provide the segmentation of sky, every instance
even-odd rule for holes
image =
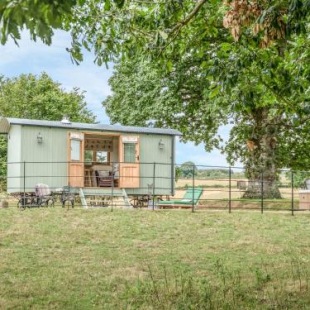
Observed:
[[[98,122],[105,124],[110,124],[109,117],[107,116],[101,103],[107,96],[111,94],[111,90],[108,83],[108,79],[112,76],[112,69],[94,64],[94,54],[84,52],[84,61],[79,65],[73,64],[65,48],[70,47],[70,36],[64,32],[56,32],[51,46],[47,46],[39,41],[35,42],[31,41],[28,33],[22,33],[22,39],[17,47],[13,41],[8,41],[5,46],[0,45],[0,74],[10,78],[19,76],[21,74],[31,74],[39,75],[44,71],[55,81],[60,83],[64,89],[69,91],[76,87],[85,92],[85,98],[89,108],[96,116]],[[192,161],[198,166],[228,166],[224,156],[217,150],[207,153],[202,144],[195,147],[194,143],[182,143],[177,140],[176,147],[176,163],[181,164],[187,161]],[[222,128],[220,133],[226,138],[228,135],[228,128]]]

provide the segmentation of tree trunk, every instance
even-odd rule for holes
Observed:
[[[247,143],[249,150],[249,156],[245,166],[246,170],[246,174],[249,180],[248,186],[242,198],[257,198],[278,199],[282,197],[278,187],[278,172],[275,155],[275,151],[277,143],[275,135],[277,129],[268,123],[267,116],[265,116],[265,111],[261,111],[260,118],[258,123],[257,123],[255,140]],[[251,148],[248,146],[251,145]]]
[[[243,198],[257,199],[261,199],[262,197],[265,199],[278,199],[282,198],[277,184],[277,180],[272,180],[262,177],[262,179],[255,179],[257,180],[250,179],[248,185],[247,189],[244,194]]]

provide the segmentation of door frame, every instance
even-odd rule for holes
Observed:
[[[119,146],[120,135],[119,133],[107,132],[87,131],[83,131],[84,137],[84,141],[86,141],[91,135],[91,138],[98,137],[98,139],[103,138],[111,138],[114,142],[115,138],[117,141],[115,146],[117,151],[119,150],[118,144]],[[106,165],[111,167],[111,170],[113,170],[113,164],[118,163],[119,163],[119,154],[117,154],[117,158],[116,159],[114,155],[112,159],[111,158],[111,154],[109,154],[110,158],[109,163],[107,164],[101,163],[101,165]],[[85,148],[86,142],[84,142],[83,150],[83,154],[85,154],[86,149]],[[96,182],[92,182],[92,187],[97,187]],[[84,167],[83,171],[85,174],[85,168],[86,170],[85,163],[85,158],[84,160]],[[92,181],[94,176],[93,177],[92,171],[94,171],[95,170],[91,170],[91,177]],[[111,152],[110,150],[110,153],[116,152],[113,148]],[[95,163],[95,165],[100,165],[100,163]],[[116,186],[117,188],[119,183],[115,182],[117,184]],[[94,161],[92,161],[92,163],[91,168],[93,165]],[[113,145],[114,147],[114,143],[113,141]]]
[[[140,137],[137,135],[124,134],[120,136],[119,143],[119,175],[120,173],[119,180],[119,188],[140,188]],[[135,157],[134,162],[125,162],[124,153],[124,146],[127,142],[135,145]]]
[[[84,187],[84,136],[83,132],[68,132],[67,139],[67,145],[68,167],[68,186],[80,187]],[[78,141],[80,142],[79,149],[79,159],[72,159],[72,143],[73,139],[74,141]]]

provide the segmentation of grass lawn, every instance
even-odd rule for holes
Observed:
[[[254,211],[235,211],[231,214],[217,211],[191,212],[187,210],[163,210],[159,211],[141,210],[111,210],[103,208],[86,209],[36,208],[20,211],[14,207],[0,210],[0,309],[276,309],[310,309],[310,213],[299,213],[295,216],[282,212],[261,214]]]

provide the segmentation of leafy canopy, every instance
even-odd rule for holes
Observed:
[[[114,93],[103,103],[112,121],[127,124],[151,125],[178,128],[183,134],[184,139],[205,143],[207,151],[216,146],[227,154],[228,159],[232,164],[239,159],[245,164],[248,178],[260,179],[263,174],[266,189],[274,192],[267,197],[277,197],[276,189],[272,188],[277,178],[278,169],[284,167],[310,169],[310,162],[307,155],[309,151],[309,103],[309,59],[309,16],[310,12],[309,1],[297,1],[251,2],[239,0],[225,4],[221,1],[198,1],[194,4],[190,1],[174,2],[170,1],[138,4],[132,3],[113,16],[114,22],[122,15],[129,30],[125,32],[125,24],[118,22],[115,28],[120,39],[111,43],[115,49],[120,48],[120,58],[110,83]],[[226,145],[217,134],[218,128],[229,123],[233,125]],[[101,56],[104,61],[111,51],[109,47],[101,49]],[[140,32],[140,36],[131,34]]]
[[[0,115],[8,117],[13,117],[30,119],[61,120],[64,115],[68,115],[72,121],[89,122],[95,122],[95,117],[88,109],[83,92],[76,88],[68,92],[63,89],[60,83],[54,81],[44,72],[39,76],[28,74],[23,74],[18,77],[11,78],[0,77]]]
[[[177,56],[195,52],[197,56],[207,53],[211,38],[215,42],[224,36],[228,37],[227,28],[232,36],[229,36],[230,42],[240,42],[244,40],[248,44],[266,48],[276,42],[281,46],[291,37],[307,31],[307,24],[309,20],[310,0],[291,0],[257,1],[235,0],[227,2],[220,0],[200,0],[196,1],[186,0],[177,1],[173,0],[140,1],[136,0],[124,1],[121,6],[115,1],[86,0],[84,4],[76,6],[69,26],[73,39],[71,51],[74,57],[79,58],[83,47],[94,51],[96,56],[95,61],[99,64],[106,63],[120,58],[129,60],[137,54],[145,58],[155,57],[170,70]]]
[[[309,149],[309,67],[306,57],[297,64],[293,55],[304,49],[304,42],[300,47],[292,45],[290,50],[282,57],[278,55],[276,50],[255,50],[221,42],[212,49],[212,57],[200,59],[190,55],[175,64],[171,72],[165,73],[154,62],[142,60],[138,57],[130,61],[124,61],[114,67],[115,71],[110,83],[113,93],[103,104],[112,122],[143,126],[147,125],[178,128],[183,134],[183,139],[205,144],[207,150],[217,147],[225,151],[232,163],[240,158],[244,162],[255,154],[245,144],[248,140],[256,143],[254,152],[261,151],[263,147],[263,137],[271,134],[269,144],[275,143],[276,148],[271,149],[280,167],[304,168],[305,163],[309,166],[306,155]],[[225,146],[217,133],[219,127],[232,122],[229,141]],[[258,157],[259,162],[263,159]]]
[[[26,0],[20,1],[2,0],[0,4],[0,23],[1,27],[0,32],[0,40],[3,45],[7,42],[8,37],[12,38],[16,43],[21,38],[20,33],[24,28],[29,30],[31,39],[35,41],[38,37],[46,44],[51,44],[54,29],[64,29],[67,20],[69,20],[72,15],[72,7],[77,4],[81,5],[85,2],[82,0],[59,0],[55,1],[45,0]]]
[[[17,1],[5,0],[1,0],[0,5],[0,40],[1,44],[5,44],[9,38],[13,39],[16,45],[21,38],[21,32],[25,29],[29,31],[31,39],[35,41],[39,38],[46,44],[50,45],[54,34],[54,30],[60,29],[69,31],[72,27],[71,22],[77,8],[84,10],[89,10],[86,8],[96,2],[99,5],[108,8],[112,2],[116,7],[120,8],[124,5],[124,0],[87,1],[83,0],[28,0]]]

